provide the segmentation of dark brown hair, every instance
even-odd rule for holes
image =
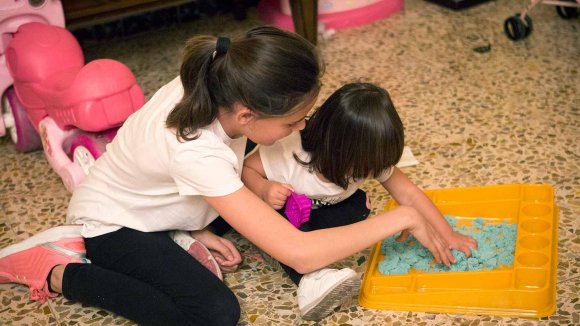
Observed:
[[[186,42],[180,76],[184,89],[183,98],[170,113],[166,122],[167,127],[176,129],[178,138],[186,140],[197,139],[197,129],[211,124],[216,118],[219,106],[231,110],[235,101],[243,104],[260,116],[279,116],[286,115],[300,104],[317,95],[320,88],[319,80],[321,71],[315,47],[299,35],[271,27],[262,26],[251,29],[244,35],[232,38],[229,47],[225,53],[214,56],[217,38],[212,36],[195,36]]]
[[[322,174],[328,180],[346,189],[350,181],[354,179],[362,179],[370,177],[378,177],[382,172],[398,163],[402,155],[404,144],[404,131],[402,122],[395,109],[387,91],[377,86],[367,83],[352,83],[343,86],[332,94],[312,116],[307,122],[306,128],[301,132],[302,144],[304,150],[310,154],[310,162],[303,162],[294,154],[295,159],[299,162]]]

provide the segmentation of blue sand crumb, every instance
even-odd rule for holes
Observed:
[[[451,216],[444,216],[455,231],[472,237],[477,240],[478,248],[471,250],[472,256],[468,258],[462,251],[452,250],[452,254],[456,258],[457,262],[449,267],[435,263],[432,254],[415,239],[411,236],[404,242],[395,241],[397,235],[385,239],[380,246],[384,259],[378,263],[379,272],[384,275],[406,274],[412,269],[428,272],[467,271],[493,270],[501,266],[509,267],[513,264],[517,229],[517,224],[510,224],[506,222],[499,224],[485,224],[483,217],[474,219],[470,227],[465,226],[457,227],[457,219]]]

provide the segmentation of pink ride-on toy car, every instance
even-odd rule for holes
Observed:
[[[14,31],[9,34],[9,41],[4,50],[4,61],[13,80],[13,87],[4,92],[4,101],[12,115],[14,123],[13,133],[17,149],[24,151],[34,150],[38,132],[47,158],[53,169],[62,179],[67,189],[72,192],[77,185],[82,181],[94,162],[105,151],[105,145],[113,139],[118,129],[129,115],[141,107],[144,102],[143,93],[131,71],[123,64],[114,60],[104,59],[95,60],[85,65],[81,48],[72,34],[64,28],[41,22],[29,22],[21,25]]]
[[[57,0],[41,1],[2,0],[0,6],[0,95],[3,95],[0,120],[0,137],[5,136],[8,132],[19,151],[29,151],[40,148],[41,144],[37,133],[29,122],[25,112],[18,111],[13,114],[12,110],[8,107],[9,103],[8,97],[14,97],[15,95],[13,90],[6,92],[9,87],[13,85],[13,79],[8,70],[5,57],[5,51],[12,39],[13,35],[21,25],[31,22],[38,22],[51,25],[64,26],[65,22],[61,2]],[[18,124],[18,128],[14,127]]]

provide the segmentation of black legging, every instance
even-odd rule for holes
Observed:
[[[173,241],[166,232],[147,233],[125,228],[97,237],[84,239],[88,257],[92,264],[68,264],[64,271],[62,291],[65,298],[105,309],[125,317],[142,325],[236,325],[240,316],[240,307],[236,297],[228,287],[213,274]]]
[[[352,224],[363,220],[367,218],[370,212],[366,205],[366,193],[359,188],[354,194],[345,200],[335,205],[326,206],[322,206],[317,209],[312,210],[310,216],[309,221],[301,225],[300,230],[308,232],[316,230],[342,226]],[[283,268],[294,283],[298,285],[303,275],[286,265],[280,263],[281,267]],[[283,213],[283,209],[279,211],[283,216],[287,218]]]
[[[309,221],[301,225],[300,230],[307,232],[315,230],[324,229],[352,224],[363,220],[367,218],[370,212],[366,205],[366,193],[359,188],[353,195],[341,202],[335,205],[326,206],[322,206],[317,209],[312,210],[310,216]],[[212,224],[214,233],[221,235],[232,229],[220,216]],[[279,263],[295,284],[298,285],[303,275],[286,265]],[[284,214],[284,207],[278,212],[287,218]]]

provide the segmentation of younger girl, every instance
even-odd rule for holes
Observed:
[[[242,178],[244,184],[275,209],[281,209],[292,191],[306,195],[314,202],[309,221],[301,225],[300,230],[307,231],[343,226],[364,220],[368,215],[364,191],[358,189],[366,179],[374,178],[402,205],[414,207],[444,239],[451,248],[460,250],[469,256],[471,247],[476,247],[476,242],[473,238],[454,232],[428,197],[395,166],[401,158],[404,145],[403,125],[386,90],[367,83],[352,83],[342,87],[329,97],[307,122],[304,130],[294,133],[270,146],[261,146],[245,160]],[[318,319],[328,314],[337,306],[358,293],[360,282],[355,272],[347,268],[340,270],[325,268],[303,275],[288,266],[279,263],[266,256],[274,266],[281,266],[298,286],[297,298],[300,310],[304,319]],[[404,227],[394,231],[405,231]],[[325,290],[312,291],[313,288]]]
[[[209,249],[218,250],[224,259],[221,266],[235,266],[241,262],[239,252],[207,227],[219,215],[241,234],[270,255],[301,273],[307,273],[349,256],[402,229],[407,229],[442,262],[449,264],[452,257],[445,239],[414,208],[403,206],[373,218],[342,228],[302,232],[293,227],[242,183],[241,176],[246,139],[268,146],[305,126],[304,118],[315,102],[319,89],[319,64],[313,46],[299,36],[269,27],[258,27],[235,39],[196,36],[187,43],[179,77],[163,87],[138,111],[127,120],[105,152],[93,166],[91,173],[74,193],[69,206],[67,222],[81,225],[89,265],[80,263],[83,239],[69,239],[72,233],[60,228],[47,231],[0,251],[0,282],[19,282],[30,286],[34,298],[41,299],[61,293],[68,299],[109,310],[144,325],[236,325],[240,315],[240,307],[235,296],[219,278],[192,257],[166,234],[171,230],[196,231],[195,236]]]

